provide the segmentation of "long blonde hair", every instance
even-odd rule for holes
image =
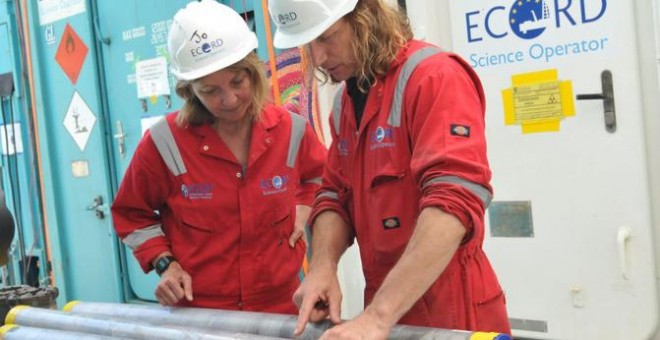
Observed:
[[[251,52],[243,59],[225,69],[235,72],[246,71],[250,78],[252,93],[250,105],[248,109],[248,113],[254,120],[258,119],[264,106],[270,97],[269,87],[263,64],[255,52]],[[195,80],[190,81],[178,80],[175,90],[178,96],[184,100],[184,103],[176,118],[176,123],[180,126],[184,126],[188,125],[195,126],[207,123],[213,123],[214,117],[206,108],[195,94],[192,88],[192,84]]]
[[[376,79],[385,75],[388,71],[399,50],[414,37],[406,13],[380,0],[359,0],[355,9],[340,20],[346,20],[353,30],[353,36],[351,40],[351,46],[358,68],[356,76],[357,83],[361,91],[367,92],[369,88],[364,88],[365,84],[372,84]],[[309,49],[304,48],[308,65],[306,72],[308,76],[313,75],[316,65],[312,65],[312,60]],[[321,76],[321,81],[326,82],[330,74],[319,69]]]

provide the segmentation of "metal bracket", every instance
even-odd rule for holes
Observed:
[[[103,197],[99,195],[93,199],[93,201],[91,205],[87,206],[86,210],[90,211],[94,211],[98,219],[104,219],[105,217],[104,206]]]
[[[102,44],[109,45],[111,44],[111,39],[107,37],[104,37],[100,27],[99,17],[95,17],[93,21],[94,22],[95,32],[96,37]]]
[[[10,97],[13,93],[15,89],[14,84],[13,77],[13,73],[9,72],[10,73],[6,73],[0,74],[0,97]]]
[[[127,135],[124,131],[122,122],[118,119],[116,122],[116,129],[117,133],[113,135],[114,138],[118,140],[118,150],[121,158],[124,158],[125,154],[125,138]]]
[[[617,125],[616,120],[616,114],[614,98],[612,73],[608,70],[604,70],[601,74],[602,89],[602,93],[594,94],[578,94],[576,97],[577,100],[603,100],[605,124],[606,130],[611,133],[616,132]]]

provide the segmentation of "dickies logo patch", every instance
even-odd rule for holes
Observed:
[[[470,136],[470,126],[458,124],[451,124],[450,132],[452,136],[457,136],[467,138],[471,137]]]
[[[395,229],[400,227],[401,226],[400,221],[398,217],[390,217],[382,220],[383,228],[386,230]]]

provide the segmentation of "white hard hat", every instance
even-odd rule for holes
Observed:
[[[171,71],[178,78],[184,80],[192,80],[200,78],[229,66],[243,59],[259,45],[256,35],[250,30],[245,22],[238,13],[229,7],[212,0],[203,0],[188,3],[186,7],[178,11],[175,15],[168,36],[168,51],[171,58]]]
[[[304,45],[315,39],[342,17],[354,10],[358,0],[269,0],[269,11],[273,20],[276,24],[277,28],[274,38],[274,45],[278,48],[289,48]]]

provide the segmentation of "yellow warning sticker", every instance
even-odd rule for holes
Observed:
[[[563,118],[574,115],[572,87],[570,81],[559,81],[556,70],[546,70],[537,72],[516,75],[512,77],[512,87],[502,92],[506,125],[521,125],[523,133],[530,133],[560,131],[560,122]]]

